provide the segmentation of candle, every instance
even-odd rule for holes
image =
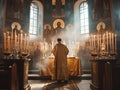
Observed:
[[[114,33],[112,33],[112,49],[114,53]]]
[[[92,50],[94,50],[94,34],[92,37]]]
[[[109,40],[110,50],[111,52],[111,33],[109,33]]]
[[[52,40],[52,50],[54,46],[54,42]]]
[[[26,49],[27,50],[28,50],[29,44],[29,35],[27,35],[27,39],[26,44],[27,42]]]
[[[16,38],[17,40],[16,36],[16,32],[15,30],[14,37],[14,49],[16,44]]]
[[[76,53],[79,49],[79,43],[80,42],[76,41],[76,46],[75,44],[76,49],[75,47],[76,51]]]
[[[6,33],[4,33],[4,50],[6,50]]]
[[[91,41],[91,50],[93,50],[93,40],[92,36],[93,38],[92,34],[90,37]]]
[[[10,36],[8,34],[8,53],[10,50]]]
[[[24,49],[26,52],[26,35],[25,33],[24,42]]]
[[[45,50],[45,38],[43,44],[44,42],[44,52]]]
[[[115,33],[115,52],[117,52],[117,43],[116,39],[117,35]]]
[[[103,34],[103,39],[102,43],[106,44],[105,43],[105,34]]]
[[[99,33],[97,36],[98,40],[97,38],[98,44],[98,51],[99,49]]]
[[[94,36],[94,45],[93,46],[95,50],[95,34]]]
[[[22,52],[22,41],[23,37],[22,39],[23,36],[21,32],[20,37],[20,48]]]
[[[106,32],[106,36],[107,44],[107,53],[108,51],[108,32]]]
[[[20,49],[20,34],[18,34],[18,41],[17,39],[18,46],[19,51]]]
[[[99,38],[100,36],[100,50],[101,48],[101,39],[102,39],[100,34]]]
[[[14,36],[13,30],[12,28],[11,37],[11,47],[13,50],[14,46],[13,48],[14,45],[13,35]]]
[[[18,44],[17,40],[18,36],[16,34],[16,45],[15,43],[17,50],[18,48]]]
[[[89,39],[90,45],[91,50],[92,48],[92,39],[90,35],[90,41]]]
[[[92,36],[90,34],[90,48],[92,51]]]
[[[13,48],[13,40],[12,31],[11,33],[11,37],[9,38],[11,38],[10,42],[11,46],[11,51]]]

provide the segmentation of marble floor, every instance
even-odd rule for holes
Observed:
[[[56,85],[54,89],[43,89],[43,87],[49,84],[53,83],[55,82],[51,81],[47,82],[46,80],[29,80],[29,83],[31,87],[31,90],[87,90],[91,90],[90,87],[91,80],[71,80],[71,82],[75,82],[75,84],[77,88],[78,89],[73,89],[67,86],[67,84],[62,85],[61,87],[65,87],[61,89],[61,88],[58,89],[58,85]],[[69,81],[68,84],[70,84]]]

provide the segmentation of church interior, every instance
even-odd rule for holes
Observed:
[[[120,35],[120,15],[119,11],[120,7],[120,0],[0,0],[0,90],[120,90],[120,49],[119,47],[120,43],[119,39]],[[67,57],[67,64],[69,77],[69,81],[66,83],[58,83],[52,79],[54,75],[54,64],[55,58],[52,51],[57,42],[57,38],[61,38],[64,45],[66,45],[69,50]]]

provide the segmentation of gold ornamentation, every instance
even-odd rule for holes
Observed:
[[[44,31],[48,25],[49,29],[50,31],[51,29],[51,25],[49,24],[45,24],[44,27]]]
[[[64,22],[62,19],[56,19],[53,23],[53,28],[55,29],[57,27],[57,23],[60,22],[61,23],[61,27],[64,28],[65,27]]]
[[[98,23],[96,28],[98,32],[102,29],[101,28],[104,30],[106,26],[104,22],[100,22]]]
[[[13,22],[11,26],[13,30],[15,27],[16,25],[17,27],[17,29],[20,30],[21,29],[21,25],[17,22]]]

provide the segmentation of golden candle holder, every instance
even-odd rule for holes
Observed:
[[[21,56],[22,58],[26,58],[30,55],[26,52],[21,52]]]
[[[92,51],[90,52],[91,56],[95,57],[98,56],[98,52],[96,51]]]
[[[99,58],[104,58],[102,57],[108,58],[115,57],[117,51],[115,50],[117,50],[116,35],[114,32],[110,31],[106,31],[102,33],[97,32],[99,33],[97,33],[92,35],[90,35],[89,43],[90,41],[90,46],[91,52],[92,50],[91,56],[97,56],[98,54]],[[96,53],[97,50],[97,55]]]
[[[5,57],[6,56],[8,56],[12,53],[10,52],[4,52]]]
[[[25,32],[23,32],[23,31],[20,24],[17,22],[13,22],[11,26],[12,28],[12,30],[8,30],[10,31],[6,30],[4,32],[4,48],[5,52],[3,53],[5,56],[9,56],[11,54],[10,58],[18,59],[22,56],[27,56],[27,54],[25,53],[29,53],[27,51],[25,52],[21,52],[21,50],[28,50],[29,46],[29,33]]]
[[[90,53],[92,57],[90,58],[94,59],[98,58],[99,55],[98,52],[92,51]]]
[[[6,50],[2,53],[4,54],[4,59],[9,59],[9,58],[11,54],[12,53],[8,50]]]
[[[118,53],[114,52],[110,52],[109,54],[110,56],[114,56]]]
[[[95,57],[99,55],[97,54],[93,53],[95,54],[91,53],[91,56]]]

